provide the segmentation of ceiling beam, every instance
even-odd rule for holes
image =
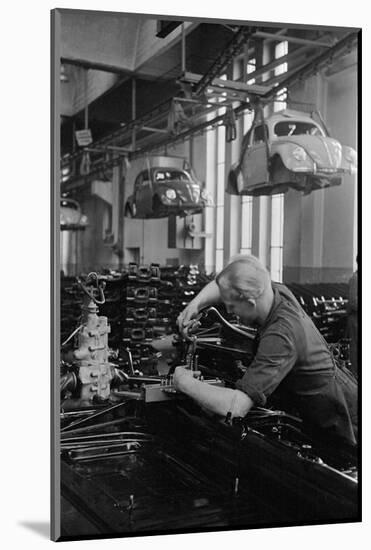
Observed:
[[[280,57],[260,67],[252,72],[247,74],[246,77],[248,80],[255,79],[260,77],[267,72],[271,71],[278,66],[286,62],[288,63],[292,61],[297,58],[304,56],[310,49],[310,47],[306,46],[305,47],[299,48],[290,53]]]
[[[70,65],[84,68],[85,69],[91,69],[106,72],[125,75],[131,76],[135,73],[131,70],[127,69],[113,65],[97,62],[93,62],[88,60],[82,59],[76,59],[64,57],[61,57],[61,63],[66,65]]]
[[[261,38],[267,38],[279,41],[286,41],[290,42],[304,45],[308,45],[323,48],[330,48],[333,44],[312,40],[299,38],[288,35],[281,36],[277,36],[277,34],[270,33],[258,31],[253,35]]]

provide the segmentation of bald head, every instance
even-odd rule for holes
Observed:
[[[263,295],[266,289],[271,289],[271,281],[270,276],[267,270],[255,256],[249,255],[240,255],[232,258],[228,265],[222,270],[216,278],[216,282],[223,293],[227,292],[232,299],[247,299],[252,298],[257,299]]]

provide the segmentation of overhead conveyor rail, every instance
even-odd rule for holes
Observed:
[[[189,84],[192,93],[186,97],[175,97],[160,104],[146,114],[131,121],[118,130],[84,148],[72,154],[68,154],[61,159],[61,167],[70,169],[71,175],[62,185],[62,192],[68,191],[85,184],[87,176],[91,176],[120,163],[125,158],[131,160],[156,150],[188,140],[192,136],[198,136],[209,129],[224,124],[225,116],[218,113],[212,119],[209,114],[227,105],[237,119],[244,112],[253,110],[257,99],[264,104],[274,101],[280,92],[311,76],[331,64],[341,56],[352,51],[358,41],[358,32],[352,32],[342,36],[334,45],[326,44],[323,35],[318,41],[318,47],[321,51],[320,55],[313,54],[308,61],[305,50],[315,45],[316,41],[311,41],[293,51],[291,59],[295,60],[295,65],[284,75],[273,76],[261,85],[249,86],[239,81],[221,81],[218,77],[247,42],[256,38],[260,40],[280,40],[288,38],[285,34],[273,34],[268,37],[263,37],[260,30],[254,27],[239,27],[232,40],[211,66],[208,72],[202,76],[185,72],[177,82]],[[180,105],[188,124],[184,124],[178,132],[171,131],[169,124],[169,114],[174,101]],[[86,154],[95,155],[90,164],[89,174],[76,175],[76,167]],[[248,75],[252,79],[269,73],[274,67],[271,61]],[[208,101],[206,92],[209,86],[213,86],[214,92],[220,90],[221,102]],[[133,148],[133,132],[135,136],[135,148]],[[235,108],[236,101],[241,103]]]

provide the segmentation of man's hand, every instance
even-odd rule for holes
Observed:
[[[201,373],[200,371],[192,371],[181,366],[175,368],[173,379],[174,388],[187,394],[187,387],[191,381],[195,379],[200,377]]]
[[[179,315],[177,319],[177,323],[179,330],[183,337],[187,338],[191,338],[191,333],[197,329],[200,325],[200,324],[197,318],[199,314],[199,310],[197,305],[196,305],[191,302]]]

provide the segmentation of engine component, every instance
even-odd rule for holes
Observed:
[[[129,266],[128,275],[129,281],[134,281],[147,283],[160,282],[160,270],[159,265],[155,264],[138,266],[136,263],[130,263]]]
[[[107,321],[107,317],[98,317],[98,304],[104,304],[104,299],[103,284],[99,284],[98,276],[95,274],[89,274],[86,285],[79,280],[80,285],[84,292],[84,298],[82,308],[82,318],[81,327],[77,333],[78,346],[73,353],[78,369],[78,378],[81,383],[80,398],[81,404],[88,404],[96,398],[104,400],[108,399],[110,394],[110,382],[114,375],[113,367],[108,360],[108,335],[110,331],[110,327]],[[94,295],[98,291],[99,295],[99,299]],[[97,286],[94,288],[94,281]]]

